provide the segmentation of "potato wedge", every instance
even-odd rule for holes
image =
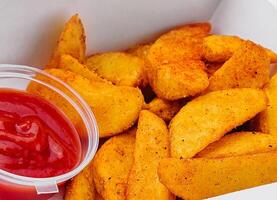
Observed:
[[[158,117],[154,114],[148,111],[144,110],[140,114],[138,124],[138,128],[136,134],[136,138],[134,156],[134,161],[128,180],[128,184],[126,196],[126,200],[140,200],[144,199],[153,200],[169,200],[172,196],[165,186],[160,183],[158,178],[157,169],[158,164],[161,159],[169,157],[169,137],[167,127],[163,120]]]
[[[108,80],[117,85],[132,86],[139,86],[143,78],[143,74],[144,62],[141,58],[126,53],[120,52],[109,52],[107,53],[97,54],[92,56],[87,59],[85,63],[89,68],[93,70],[97,73],[102,77]]]
[[[235,52],[239,49],[243,41],[242,39],[236,36],[218,35],[211,35],[204,38],[203,42],[204,56],[207,61],[212,62],[224,62],[231,58],[234,53]]]
[[[210,83],[208,90],[211,91],[226,89],[231,88],[262,88],[269,80],[269,68],[270,62],[269,58],[266,53],[266,52],[261,46],[257,45],[250,41],[245,41],[240,47],[232,56],[229,60],[224,63],[222,67],[215,72],[209,79]]]
[[[158,168],[158,172],[160,180],[172,193],[187,200],[203,199],[231,192],[253,187],[277,181],[277,151],[272,151],[272,152],[250,155],[237,156],[233,157],[208,159],[202,158],[198,158],[185,160],[181,160],[172,158],[165,159],[161,161]]]
[[[133,163],[133,154],[135,146],[135,135],[137,129],[133,128],[120,135],[111,138],[103,144],[96,154],[96,155],[93,161],[93,176],[97,191],[105,200],[125,200],[125,194],[127,186],[127,179]]]
[[[85,65],[81,64],[78,60],[71,56],[66,54],[62,54],[60,59],[59,66],[59,68],[71,71],[84,77],[94,82],[108,82],[97,75],[93,70],[88,69]]]
[[[224,62],[228,60],[240,47],[243,44],[244,40],[236,36],[220,35],[211,35],[206,37],[205,36],[203,43],[204,55],[205,59],[211,62]],[[270,58],[270,62],[272,63],[276,63],[277,61],[277,54],[271,50],[266,48],[264,48],[267,54]]]
[[[223,137],[219,140],[209,145],[203,150],[196,155],[196,157],[209,158],[219,158],[235,156],[242,155],[246,155],[259,153],[268,152],[273,150],[277,150],[277,138],[271,135],[258,132],[238,132],[227,135]]]
[[[97,200],[95,188],[92,173],[92,168],[90,165],[87,167],[70,181],[66,188],[65,196],[64,199],[67,200],[75,200],[79,199],[86,200]]]
[[[185,159],[193,157],[197,153],[204,149],[209,144],[218,140],[223,136],[234,128],[244,123],[266,108],[266,97],[262,90],[247,88],[242,89],[232,89],[212,92],[194,99],[185,105],[172,120],[170,124],[171,146],[171,156],[177,158],[181,158]]]
[[[80,63],[84,62],[86,48],[85,39],[85,33],[83,25],[77,13],[76,15],[72,16],[68,22],[66,24],[63,31],[60,36],[56,49],[54,51],[50,60],[46,66],[48,68],[57,68],[59,64],[60,56],[63,54],[68,54],[77,59]]]
[[[203,54],[202,45],[202,41],[203,37],[207,36],[211,28],[210,23],[200,23],[196,24],[190,24],[170,31],[161,36],[150,48],[148,53],[147,58],[153,66],[164,64],[173,63],[181,61],[188,59],[192,59],[199,60],[202,58]]]
[[[193,96],[203,91],[208,87],[209,83],[207,74],[205,71],[205,66],[203,62],[199,60],[200,61],[194,60],[185,60],[179,63],[165,64],[155,67],[151,72],[149,78],[150,84],[152,88],[159,98],[170,100],[175,100],[183,98],[189,96]]]
[[[268,85],[264,88],[268,101],[267,109],[259,114],[256,119],[255,121],[257,126],[257,129],[262,131],[266,133],[269,133],[273,135],[277,136],[277,90],[277,74],[275,74],[271,79]]]
[[[105,137],[115,135],[127,129],[133,125],[137,119],[143,103],[144,101],[140,90],[136,88],[124,86],[115,86],[108,83],[96,82],[92,82],[82,76],[72,72],[59,69],[48,69],[47,72],[59,78],[64,81],[77,91],[86,101],[90,106],[96,118],[98,125],[100,137]],[[73,122],[79,122],[76,118],[76,112],[69,107],[62,98],[48,89],[34,83],[28,86],[28,92],[42,96],[62,109]]]
[[[204,36],[208,35],[210,28],[210,24],[206,23],[201,23],[197,24],[190,24],[173,30],[163,35],[151,45],[147,56],[148,68],[148,78],[151,86],[157,95],[158,97],[169,100],[176,100],[188,96],[192,96],[204,90],[208,87],[208,78],[206,73],[204,64],[200,61],[202,57],[202,41]]]
[[[167,122],[171,120],[174,116],[182,107],[182,102],[178,101],[169,101],[155,97],[149,104],[144,105],[144,109],[148,110],[155,114],[162,119]]]

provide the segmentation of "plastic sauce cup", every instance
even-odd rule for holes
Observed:
[[[37,84],[41,87],[44,87],[64,100],[62,101],[65,102],[74,109],[80,120],[76,129],[79,134],[81,145],[82,155],[80,163],[72,170],[64,174],[58,176],[46,178],[35,178],[16,175],[0,169],[0,200],[41,200],[50,198],[53,194],[58,193],[66,181],[78,174],[81,170],[85,168],[92,159],[96,152],[98,146],[99,138],[97,124],[94,116],[90,108],[78,93],[68,85],[59,79],[39,69],[20,65],[0,64],[0,88],[17,89],[17,90],[26,91],[29,83],[32,82]],[[54,105],[57,103],[49,101]]]

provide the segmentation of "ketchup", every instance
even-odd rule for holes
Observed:
[[[63,174],[71,170],[79,164],[81,156],[81,146],[78,134],[73,125],[64,114],[53,105],[40,97],[21,91],[4,89],[0,89],[0,169],[19,175],[30,177],[42,178],[55,176]]]

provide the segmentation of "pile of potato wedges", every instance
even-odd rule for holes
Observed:
[[[85,30],[78,15],[74,15],[66,24],[50,60],[45,66],[45,71],[63,80],[80,94],[92,109],[98,123],[101,145],[91,163],[66,186],[65,200],[92,200],[96,199],[113,200],[171,200],[177,198],[182,198],[187,200],[202,199],[277,181],[277,75],[270,76],[270,66],[277,62],[277,54],[253,41],[245,40],[236,36],[218,35],[211,32],[211,24],[207,23],[188,24],[170,30],[150,43],[140,44],[125,51],[107,52],[86,56]],[[58,97],[35,83],[31,83],[28,88],[29,92],[42,96],[57,105],[68,117],[72,122],[78,124],[79,120],[74,111],[70,108]]]

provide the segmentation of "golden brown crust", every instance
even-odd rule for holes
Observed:
[[[181,158],[185,159],[190,158],[205,148],[209,144],[218,140],[231,130],[247,121],[266,108],[266,97],[262,90],[245,88],[243,89],[234,89],[212,92],[194,99],[185,105],[172,120],[170,124],[171,146],[171,156],[175,158]]]
[[[271,151],[271,152],[249,155],[238,156],[223,158],[198,158],[185,160],[181,160],[172,158],[165,159],[161,161],[158,168],[158,172],[160,180],[169,190],[177,196],[181,197],[186,200],[203,199],[223,194],[270,183],[277,181],[277,151]]]
[[[217,70],[209,79],[210,82],[208,90],[211,91],[226,89],[231,88],[262,88],[269,80],[269,69],[270,61],[267,55],[265,50],[260,46],[250,41],[245,41],[240,47],[232,56],[229,60],[224,63],[222,67]]]
[[[66,24],[62,33],[61,34],[55,50],[53,53],[51,58],[46,67],[49,68],[57,68],[59,63],[60,57],[63,54],[68,54],[75,58],[80,62],[83,63],[85,58],[86,45],[85,40],[86,38],[84,28],[82,23],[77,13],[76,15],[72,16],[68,22]]]

